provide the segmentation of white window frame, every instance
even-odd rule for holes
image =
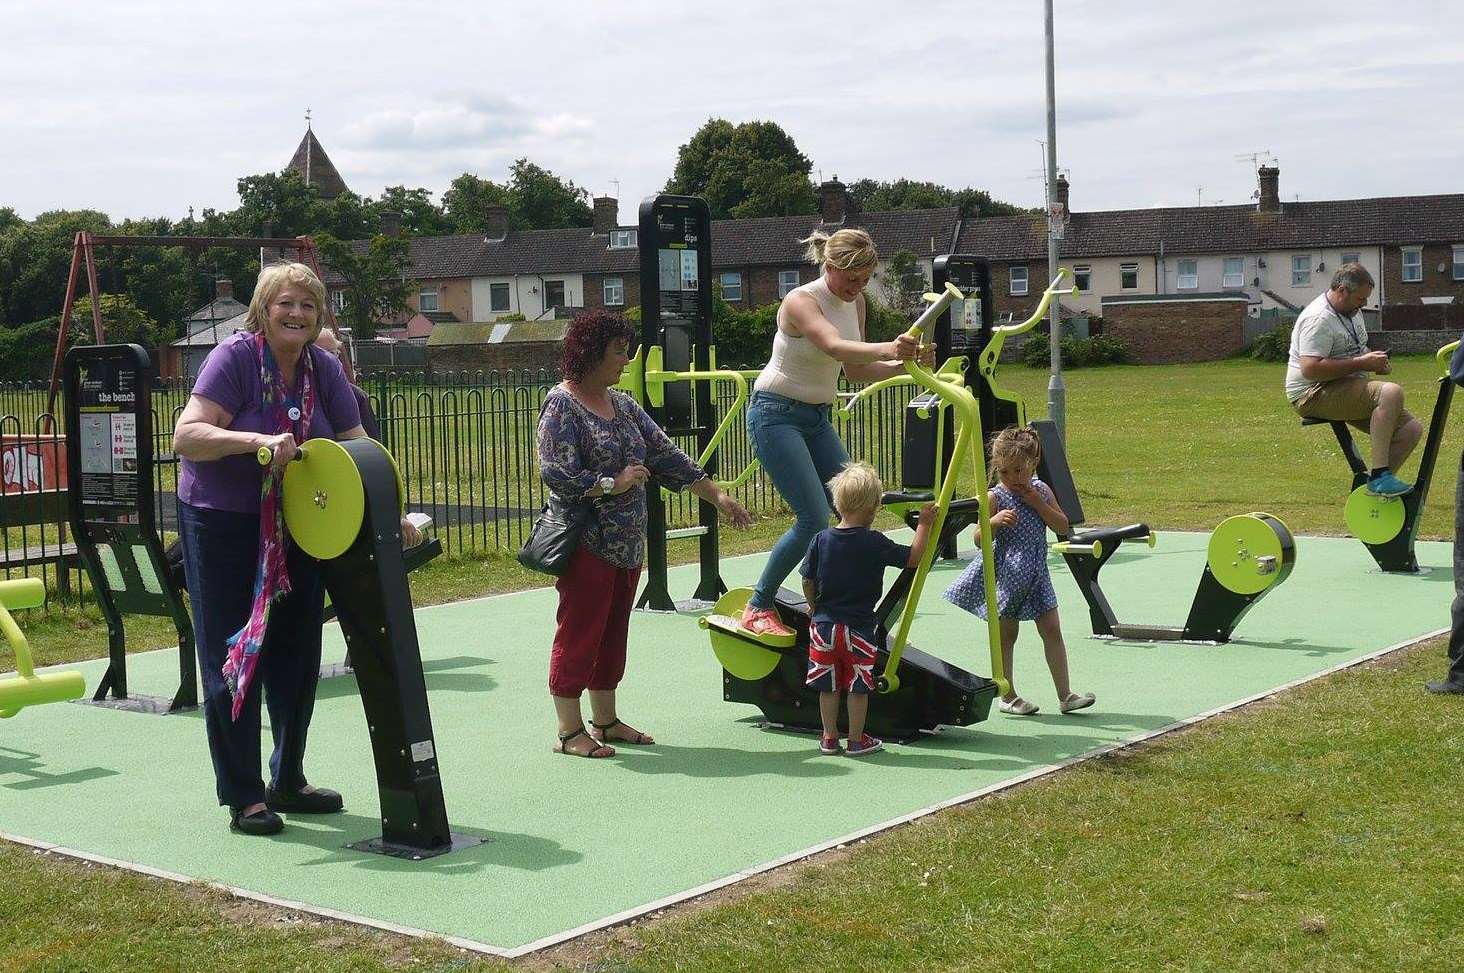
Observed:
[[[723,299],[730,303],[741,302],[743,298],[743,281],[741,272],[725,272],[718,275]]]
[[[1090,292],[1092,289],[1092,269],[1091,265],[1085,264],[1073,266],[1073,271],[1074,283],[1080,292]]]
[[[608,277],[603,279],[603,302],[605,306],[624,306],[624,281],[622,277]]]
[[[638,247],[638,229],[613,229],[609,231],[608,249],[616,250],[621,249],[632,249]]]
[[[339,314],[344,312],[346,307],[346,293],[345,289],[339,289],[331,293],[332,304],[334,311]]]
[[[1339,254],[1339,266],[1351,263],[1361,263],[1361,254],[1358,252],[1343,252]]]
[[[1229,289],[1243,288],[1245,283],[1244,257],[1224,257],[1222,261],[1222,288]],[[1229,268],[1233,264],[1239,268],[1232,274]]]
[[[781,299],[800,285],[798,270],[782,270],[778,272],[778,297]]]
[[[418,312],[435,312],[440,310],[439,295],[436,287],[432,288],[420,290],[418,296]],[[427,306],[429,299],[431,306]]]
[[[1456,281],[1464,281],[1464,244],[1454,244],[1452,248],[1452,279]]]
[[[1198,260],[1189,258],[1176,259],[1176,290],[1197,290],[1199,286]],[[1189,272],[1184,271],[1187,264],[1190,268]]]
[[[1313,264],[1310,254],[1292,254],[1291,259],[1291,286],[1295,287],[1308,286],[1311,282],[1312,268]]]
[[[1137,289],[1139,286],[1139,266],[1138,262],[1125,262],[1120,264],[1120,283],[1121,289],[1126,290]],[[1132,273],[1133,284],[1124,283],[1126,276],[1130,273]]]
[[[1423,260],[1421,247],[1403,247],[1402,252],[1402,260],[1400,268],[1400,281],[1405,282],[1421,282],[1423,278]],[[1410,270],[1414,272],[1414,276],[1410,276]]]
[[[1029,268],[1023,265],[1015,265],[1008,268],[1009,282],[1009,296],[1026,296],[1029,291]]]
[[[512,310],[512,288],[509,282],[489,282],[489,295],[490,313],[504,313]],[[499,307],[494,300],[496,289],[501,287],[505,299],[503,306]]]

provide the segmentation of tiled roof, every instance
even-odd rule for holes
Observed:
[[[543,342],[555,342],[563,340],[569,322],[551,321],[489,322],[456,322],[437,325],[427,340],[427,346],[434,347],[496,343]]]
[[[308,129],[286,168],[296,170],[308,185],[315,186],[321,198],[332,199],[347,191],[346,184],[311,130]]]
[[[201,327],[196,328],[190,327],[190,333],[185,337],[170,342],[170,347],[213,347],[235,333],[246,329],[246,313],[240,313],[232,318],[212,323],[205,322]]]
[[[227,320],[247,311],[247,306],[232,297],[226,297],[213,300],[188,316],[188,329],[191,331],[218,321]]]
[[[798,241],[809,236],[816,229],[834,230],[840,227],[822,225],[819,216],[798,216],[714,221],[712,228],[712,262],[714,267],[734,267],[754,265],[788,265],[802,262],[804,248]],[[842,226],[863,228],[870,233],[879,251],[886,259],[899,249],[910,249],[918,258],[927,259],[949,251],[960,214],[956,207],[934,209],[876,212],[850,216]]]
[[[1185,253],[1246,252],[1275,249],[1412,244],[1464,241],[1464,194],[1285,203],[1280,214],[1261,214],[1254,206],[1194,207],[1073,213],[1058,248],[1062,258],[1158,254],[1162,244],[1165,254]],[[958,245],[959,252],[987,256],[1000,260],[1029,260],[1045,258],[1047,250],[1044,214],[978,218],[964,222]]]

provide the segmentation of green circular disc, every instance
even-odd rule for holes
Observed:
[[[334,559],[344,553],[357,538],[364,518],[365,498],[361,477],[352,458],[338,442],[326,439],[312,439],[302,445],[305,457],[287,465],[283,488],[284,517],[291,536],[307,554],[320,560]]]
[[[1256,594],[1266,589],[1279,577],[1284,555],[1282,543],[1275,530],[1265,521],[1253,514],[1228,517],[1215,529],[1208,546],[1208,564],[1217,581],[1228,590],[1243,595]],[[1271,570],[1264,570],[1269,563]]]
[[[714,654],[719,662],[728,673],[742,680],[755,681],[762,679],[775,669],[779,660],[779,653],[754,643],[747,638],[732,634],[752,593],[751,588],[739,588],[727,592],[715,604],[710,614],[701,621],[709,633]]]
[[[1382,497],[1368,493],[1366,486],[1359,486],[1349,495],[1344,508],[1345,523],[1351,533],[1366,544],[1383,544],[1395,538],[1404,528],[1406,511],[1403,501],[1396,497]]]

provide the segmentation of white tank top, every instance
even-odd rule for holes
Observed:
[[[829,404],[835,400],[842,363],[819,349],[804,336],[789,334],[785,329],[786,297],[777,314],[778,327],[773,342],[771,357],[755,382],[754,388],[812,404]],[[861,342],[857,303],[844,301],[830,291],[824,279],[820,277],[795,289],[790,294],[802,292],[814,298],[825,318],[835,326],[843,339]]]

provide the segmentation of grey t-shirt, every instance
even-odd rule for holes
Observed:
[[[1292,331],[1285,384],[1285,389],[1288,400],[1294,402],[1319,383],[1303,378],[1300,369],[1300,357],[1339,358],[1357,357],[1367,353],[1367,331],[1360,312],[1349,318],[1334,310],[1324,292],[1306,306],[1297,318]]]

